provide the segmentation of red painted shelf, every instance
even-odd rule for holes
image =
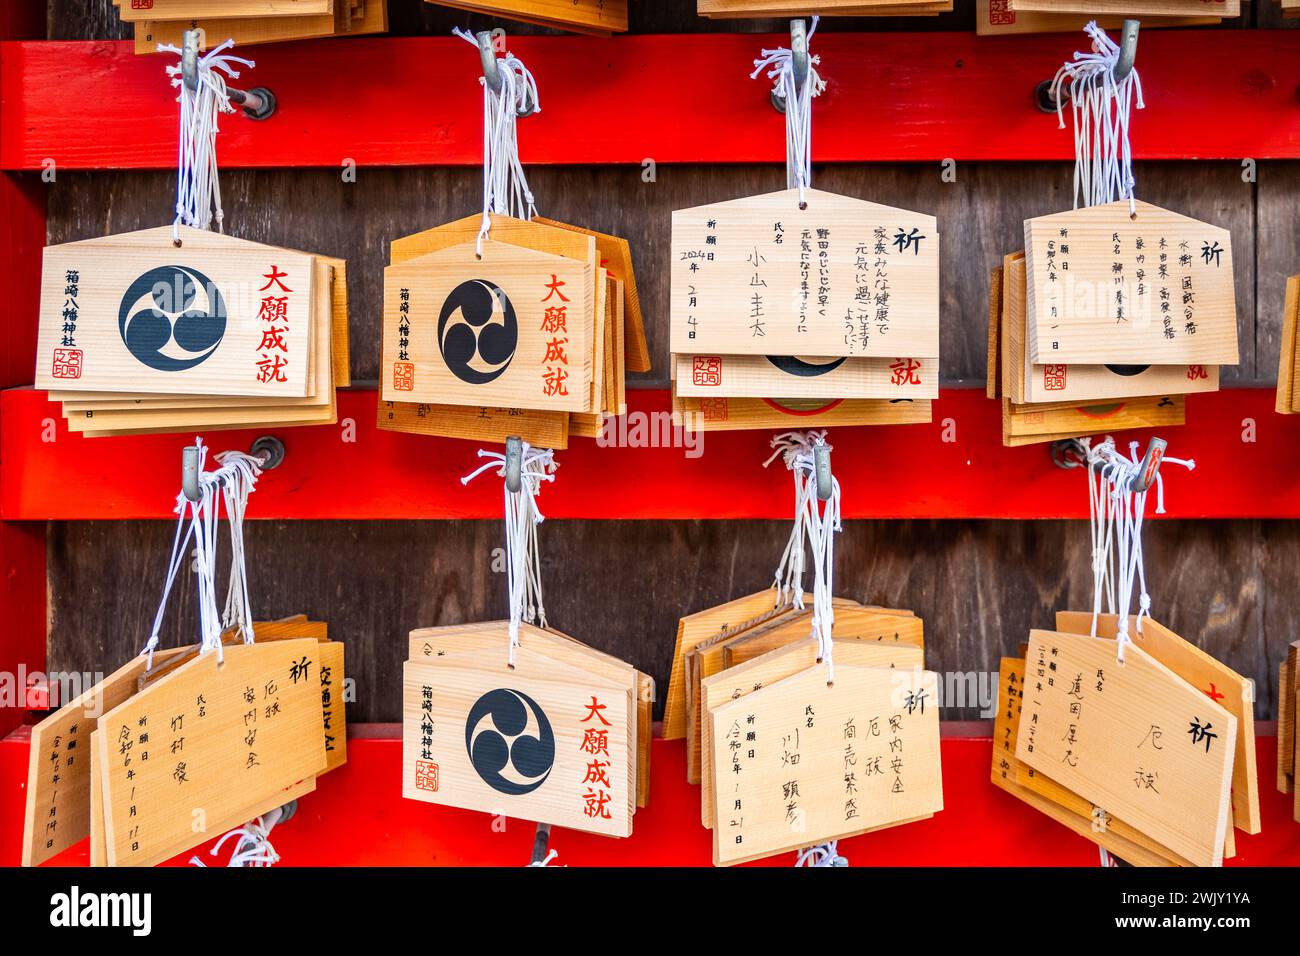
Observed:
[[[401,797],[401,739],[397,725],[362,725],[349,740],[349,763],[319,780],[318,790],[301,798],[295,818],[273,831],[272,842],[287,866],[397,866],[468,865],[523,866],[530,858],[534,827],[513,819],[498,833],[490,815],[410,801]],[[1097,847],[993,786],[989,780],[991,741],[981,725],[946,725],[941,750],[946,808],[929,820],[840,841],[839,848],[853,866],[1098,866]],[[620,840],[556,829],[550,843],[559,854],[556,864],[575,866],[711,866],[712,834],[698,824],[700,787],[686,784],[684,742],[655,739],[652,746],[650,803],[636,814],[632,837]],[[1236,832],[1237,855],[1225,866],[1294,866],[1300,863],[1300,824],[1291,819],[1291,798],[1275,791],[1271,773],[1276,760],[1276,737],[1258,736],[1257,749],[1261,778],[1262,832],[1252,837]],[[28,733],[24,729],[0,741],[0,867],[19,864],[29,749]],[[89,843],[83,840],[48,865],[83,866],[88,863]],[[756,865],[792,866],[794,853],[785,853]],[[193,853],[186,852],[167,865],[185,865]]]
[[[526,163],[557,164],[782,162],[781,118],[768,104],[767,83],[748,79],[760,49],[789,41],[775,35],[707,34],[703,35],[624,35],[606,39],[570,36],[510,38],[510,46],[537,76],[543,110],[521,125],[521,154]],[[1033,89],[1084,44],[1081,34],[981,37],[965,32],[820,34],[812,44],[830,86],[816,105],[815,162],[1069,159],[1072,137],[1033,105]],[[449,38],[366,38],[255,46],[243,52],[258,62],[238,82],[272,88],[281,110],[269,123],[223,118],[219,157],[223,167],[338,167],[348,158],[363,166],[478,165],[482,159],[482,112],[475,51],[460,39]],[[161,56],[136,56],[130,41],[12,42],[0,43],[0,169],[39,170],[51,159],[62,169],[163,169],[175,167],[176,106]],[[1133,150],[1138,159],[1300,158],[1300,32],[1248,30],[1144,31],[1137,61],[1148,106],[1134,123]]]
[[[1085,518],[1088,504],[1080,473],[1051,465],[1047,445],[1005,449],[1000,440],[1000,405],[976,389],[945,389],[934,403],[932,424],[830,429],[834,467],[844,486],[843,513],[846,518]],[[375,391],[340,392],[339,425],[274,430],[287,445],[287,461],[262,481],[250,507],[250,517],[264,519],[501,519],[500,486],[489,480],[463,486],[458,479],[481,464],[475,453],[482,443],[379,431],[375,426]],[[557,457],[562,466],[556,482],[543,491],[539,503],[547,518],[704,519],[789,518],[789,477],[780,463],[762,469],[773,430],[706,433],[693,458],[685,447],[603,447],[594,439],[575,438]],[[180,482],[181,447],[194,439],[188,434],[88,439],[67,431],[58,406],[41,391],[21,387],[0,392],[0,519],[11,521],[170,518]],[[1165,499],[1169,517],[1222,518],[1300,518],[1300,471],[1295,466],[1300,419],[1274,414],[1271,389],[1234,389],[1188,398],[1188,426],[1162,429],[1172,456],[1197,460],[1192,473],[1172,466]],[[670,397],[660,389],[629,392],[631,414],[665,417]],[[214,450],[246,449],[260,431],[211,432],[204,438]],[[1268,475],[1269,495],[1258,494],[1260,475]],[[355,422],[355,441],[345,441],[344,425]],[[1145,444],[1149,431],[1130,435]]]

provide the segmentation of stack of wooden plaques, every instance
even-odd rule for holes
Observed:
[[[986,394],[1003,402],[1003,443],[1014,446],[1137,428],[1183,425],[1186,394],[1218,390],[1220,365],[1237,363],[1236,314],[1230,239],[1227,231],[1140,202],[1133,220],[1125,201],[1025,221],[1026,237],[1033,253],[1013,252],[991,273]]]
[[[800,208],[800,191],[793,189],[673,212],[671,282],[671,362],[675,422],[692,430],[914,423],[931,421],[931,401],[938,393],[939,235],[934,217],[811,189],[805,190],[806,208]]]
[[[1118,29],[1126,18],[1141,19],[1142,29],[1217,24],[1227,17],[1240,16],[1240,0],[1158,0],[1152,3],[1141,0],[1123,0],[1115,3],[1075,2],[1071,0],[977,0],[977,34],[984,35],[1023,33],[1073,32],[1083,29],[1088,22],[1094,20],[1104,29]]]
[[[35,384],[61,403],[70,430],[90,436],[335,423],[337,387],[349,385],[346,264],[344,260],[274,247],[182,226],[180,244],[174,244],[172,227],[162,227],[45,248]]]
[[[22,861],[27,867],[41,864],[89,836],[91,865],[140,866],[155,865],[315,789],[316,778],[346,762],[344,646],[328,639],[325,624],[301,615],[254,625],[255,643],[246,644],[234,629],[223,636],[224,664],[218,664],[216,652],[199,653],[197,646],[157,650],[151,662],[142,654],[60,708],[32,729]]]
[[[721,19],[756,17],[824,15],[829,16],[932,16],[953,11],[953,0],[828,0],[815,4],[800,3],[795,0],[697,0],[698,13],[702,16]]]
[[[136,54],[156,53],[159,44],[182,47],[184,32],[200,30],[200,51],[232,38],[238,46],[313,38],[383,33],[387,30],[387,0],[125,0],[114,0],[123,21],[133,24]]]
[[[1296,395],[1297,365],[1300,360],[1297,348],[1297,326],[1300,322],[1300,275],[1288,278],[1282,322],[1282,335],[1276,393],[1275,409],[1278,413],[1286,415],[1300,413],[1300,396]]]
[[[475,13],[488,14],[520,22],[595,36],[607,36],[616,32],[626,32],[628,28],[627,0],[425,0],[437,5]]]
[[[1235,853],[1234,827],[1250,835],[1261,831],[1253,716],[1254,684],[1149,617],[1137,631],[1133,625],[1122,665],[1117,662],[1117,617],[1100,614],[1095,638],[1091,635],[1091,612],[1059,612],[1055,631],[1032,631],[1020,657],[1001,660],[999,706],[995,722],[991,780],[996,785],[1134,866],[1217,865]]]
[[[1280,0],[1281,8],[1284,18],[1300,18],[1300,0]]]
[[[553,629],[522,624],[510,664],[508,621],[412,630],[404,673],[402,790],[406,798],[618,837],[630,836],[635,810],[648,804],[653,680],[626,663]]]
[[[1280,793],[1293,795],[1293,818],[1300,823],[1300,789],[1296,785],[1296,769],[1297,717],[1300,711],[1300,640],[1289,644],[1286,658],[1279,665],[1277,740],[1277,788]]]
[[[385,282],[383,348],[378,427],[388,430],[498,442],[515,435],[538,448],[566,448],[570,435],[597,437],[612,418],[626,413],[626,372],[650,370],[650,361],[628,241],[540,217],[527,221],[495,214],[480,259],[475,248],[482,217],[475,215],[392,242]]]
[[[926,817],[942,808],[938,742],[938,691],[936,675],[923,671],[923,622],[909,611],[862,606],[848,599],[834,600],[834,684],[829,687],[812,628],[810,595],[803,610],[779,601],[770,589],[686,617],[680,620],[663,722],[664,738],[687,738],[687,782],[701,783],[701,821],[714,832],[714,864],[729,865]]]

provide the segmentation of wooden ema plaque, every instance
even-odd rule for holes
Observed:
[[[976,31],[978,35],[997,35],[1022,33],[1081,32],[1088,22],[1095,19],[1103,29],[1114,30],[1122,27],[1124,15],[1097,16],[1093,11],[1072,13],[1040,12],[1021,9],[1018,5],[1013,9],[1010,0],[976,0]],[[1154,16],[1143,20],[1143,28],[1176,27],[1220,23],[1220,16],[1201,16],[1201,12],[1213,12],[1197,0],[1191,1],[1198,5],[1192,16]],[[1052,11],[1060,9],[1054,5]]]
[[[1135,645],[1126,647],[1124,664],[1117,663],[1115,641],[1034,629],[1030,636],[1017,758],[1197,866],[1221,866],[1230,812],[1230,792],[1237,719]]]
[[[407,798],[614,836],[629,836],[634,800],[631,772],[627,688],[518,647],[514,669],[509,669],[503,646],[406,662],[404,669],[403,749],[402,788]]]
[[[1081,804],[1063,805],[1018,783],[1024,765],[1015,757],[1022,714],[1025,660],[1017,658],[1004,658],[1000,661],[998,710],[995,716],[990,779],[994,785],[1088,840],[1135,866],[1170,866],[1169,858],[1133,842],[1092,817],[1091,812],[1083,813],[1077,807],[1087,802],[1077,797]]]
[[[103,809],[108,865],[153,865],[202,840],[207,835],[247,822],[250,805],[279,805],[285,788],[325,771],[327,761],[323,743],[319,643],[312,639],[299,639],[226,647],[222,664],[214,652],[204,653],[104,715],[99,724],[97,759],[103,761]]]
[[[715,795],[710,786],[714,779],[712,767],[713,757],[712,725],[709,715],[720,704],[743,698],[767,685],[802,672],[818,664],[818,641],[810,636],[776,648],[745,662],[727,668],[701,682],[700,699],[702,742],[702,757],[701,824],[707,828],[713,827]],[[835,638],[836,665],[844,664],[866,667],[919,669],[923,667],[922,648]]]
[[[953,11],[953,0],[829,0],[817,5],[800,4],[791,0],[698,0],[698,11],[701,16],[718,19],[727,19],[774,16],[802,16],[817,13],[828,16],[930,16]]]
[[[798,191],[794,189],[675,211],[672,217],[671,264],[671,351],[677,355],[720,354],[938,358],[939,264],[937,223],[934,217],[811,189],[806,191],[807,209],[799,209]]]
[[[791,396],[828,399],[850,398],[873,399],[916,398],[932,399],[938,397],[938,361],[931,359],[888,358],[819,358],[806,356],[707,355],[674,355],[676,393],[687,398]]]
[[[487,14],[532,24],[596,36],[607,36],[614,32],[626,32],[628,28],[627,11],[627,0],[426,0],[439,5],[474,13]]]
[[[318,15],[332,13],[337,0],[151,0],[146,4],[135,2],[122,3],[118,1],[120,17],[129,22],[154,19],[171,20],[204,17],[252,18],[297,15]]]
[[[1090,16],[1103,13],[1121,14],[1127,17],[1157,17],[1196,14],[1212,14],[1219,18],[1240,16],[1241,11],[1240,0],[1009,0],[1009,8],[1014,11],[1085,14]]]
[[[142,393],[303,397],[311,393],[311,343],[316,263],[313,256],[216,237],[205,248],[174,247],[169,240],[140,245],[129,236],[47,247],[44,254],[35,382],[37,388]]]
[[[1170,365],[1238,363],[1238,350],[1231,238],[1228,231],[1139,201],[1131,218],[1127,200],[1026,220],[1028,346],[1033,363],[1121,363]]]
[[[1148,396],[1163,396],[1216,391],[1219,387],[1219,369],[1217,365],[1095,364],[1074,364],[1055,362],[1034,365],[1027,347],[1028,340],[1026,307],[1027,289],[1026,262],[1022,251],[1005,257],[1001,298],[1005,315],[1000,357],[1005,375],[1004,393],[1013,403],[1036,404],[1124,399]]]
[[[806,428],[857,425],[899,425],[929,423],[932,418],[932,402],[927,399],[783,399],[761,398],[691,398],[673,394],[673,422],[691,431],[712,431],[769,428]]]
[[[526,651],[596,675],[600,678],[625,687],[628,695],[628,739],[634,742],[631,771],[637,797],[637,806],[644,806],[648,799],[648,781],[639,773],[642,766],[648,766],[652,713],[644,705],[653,703],[653,680],[637,671],[629,664],[558,631],[520,623],[519,643]],[[509,637],[508,622],[494,621],[413,630],[409,636],[408,660],[448,658],[452,655],[485,650],[500,655],[507,654]]]
[[[1300,411],[1300,404],[1295,393],[1296,372],[1300,357],[1297,353],[1297,324],[1300,320],[1300,276],[1292,276],[1287,280],[1282,321],[1282,332],[1276,393],[1275,410],[1280,414],[1293,414]]]
[[[827,684],[827,667],[819,665],[716,708],[712,713],[713,787],[717,804],[714,843],[714,864],[729,865],[857,834],[878,826],[935,813],[942,809],[936,674],[927,672],[858,667],[846,664],[834,667],[834,684]]]
[[[136,693],[138,677],[145,671],[147,659],[140,655],[32,727],[22,857],[22,866],[37,866],[90,835],[91,764],[92,760],[91,738],[102,714],[116,707]],[[182,654],[187,648],[170,648],[155,652],[154,661],[156,666]]]

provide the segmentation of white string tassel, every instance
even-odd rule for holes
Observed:
[[[208,229],[215,215],[218,232],[223,232],[223,220],[215,142],[218,131],[218,113],[235,113],[227,92],[226,77],[238,78],[240,74],[235,65],[254,67],[254,61],[225,54],[234,45],[233,40],[228,40],[197,59],[196,89],[192,90],[185,85],[181,63],[165,67],[173,86],[179,89],[179,122],[176,201],[172,236],[179,242],[179,226],[184,225],[199,229]],[[182,51],[173,45],[158,44],[158,51],[183,56]]]
[[[1123,664],[1125,648],[1130,641],[1129,621],[1135,584],[1138,590],[1138,609],[1135,626],[1140,635],[1144,619],[1150,617],[1151,599],[1146,583],[1142,536],[1148,491],[1136,492],[1132,489],[1133,480],[1141,474],[1143,462],[1137,441],[1131,442],[1128,457],[1118,450],[1110,437],[1089,449],[1086,458],[1093,554],[1094,595],[1091,634],[1096,636],[1104,596],[1106,612],[1116,615],[1117,660]],[[1157,513],[1163,513],[1163,476],[1157,471]],[[1194,468],[1194,461],[1164,457],[1161,465],[1168,463]]]
[[[790,605],[803,610],[803,574],[805,566],[805,521],[808,511],[808,496],[813,493],[814,484],[810,483],[808,472],[795,466],[796,456],[801,452],[811,453],[809,443],[815,435],[824,437],[825,432],[802,432],[792,431],[776,435],[770,443],[774,451],[763,464],[765,468],[778,458],[782,458],[793,479],[795,506],[791,532],[774,577],[774,586],[777,592],[776,606]]]
[[[277,821],[260,816],[254,820],[223,835],[210,850],[210,856],[217,857],[224,846],[232,838],[236,840],[235,847],[227,867],[269,867],[279,862],[280,857],[269,840],[269,834]],[[204,868],[208,865],[196,854],[190,860],[191,865]]]
[[[1093,42],[1091,53],[1075,52],[1074,59],[1063,64],[1052,82],[1051,91],[1056,100],[1059,126],[1065,128],[1061,95],[1065,79],[1069,77],[1075,141],[1074,206],[1078,208],[1128,199],[1131,213],[1136,211],[1132,157],[1129,135],[1131,109],[1145,107],[1138,70],[1133,69],[1117,84],[1114,78],[1114,69],[1119,59],[1120,49],[1093,20],[1084,29]]]
[[[151,668],[154,652],[160,644],[160,631],[173,585],[193,539],[201,652],[216,650],[219,661],[224,659],[221,637],[224,626],[216,601],[216,556],[221,501],[225,500],[230,521],[232,552],[232,568],[226,605],[226,620],[240,626],[247,644],[253,639],[243,543],[243,518],[248,496],[261,472],[258,460],[238,452],[226,452],[219,456],[220,467],[214,471],[204,471],[208,448],[197,438],[199,500],[191,501],[181,492],[177,497],[178,523],[163,589],[150,634],[143,651]]]
[[[750,75],[754,80],[766,69],[768,78],[774,80],[773,93],[785,101],[785,114],[787,157],[787,179],[798,188],[801,206],[806,200],[806,190],[811,186],[811,100],[822,93],[826,86],[816,69],[821,57],[809,54],[809,69],[807,78],[802,87],[797,84],[792,51],[784,46],[773,49],[762,49],[760,59],[754,60],[755,69]],[[810,45],[820,17],[814,16],[806,39]]]
[[[522,442],[520,491],[512,492],[503,483],[507,560],[509,615],[509,638],[508,663],[513,668],[519,639],[519,629],[522,622],[546,626],[540,574],[540,559],[536,528],[545,518],[537,507],[536,499],[543,481],[553,481],[558,464],[554,460],[554,451],[536,449]],[[480,474],[495,469],[498,476],[505,478],[506,454],[479,449],[478,457],[490,460],[460,480],[466,485]]]
[[[484,148],[483,215],[476,250],[480,258],[491,227],[490,215],[494,213],[529,220],[536,214],[535,202],[519,157],[516,124],[519,113],[531,107],[534,114],[541,110],[536,80],[520,59],[508,52],[496,62],[501,82],[501,91],[493,91],[484,77],[479,77],[484,91]],[[452,33],[478,48],[477,38],[467,30],[455,28]]]
[[[815,868],[834,867],[847,867],[849,863],[847,859],[839,854],[837,846],[838,841],[831,841],[825,844],[816,845],[799,851],[794,867],[811,867]]]

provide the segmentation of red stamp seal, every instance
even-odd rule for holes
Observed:
[[[700,399],[700,413],[705,421],[727,421],[729,417],[728,399],[724,398]]]
[[[415,770],[415,785],[417,789],[434,792],[438,791],[439,770],[438,765],[429,761],[417,760]]]
[[[694,356],[693,360],[692,379],[693,385],[711,387],[721,385],[721,357],[715,356]]]
[[[136,10],[150,10],[154,8],[154,0],[131,0],[131,9]]]
[[[53,354],[52,377],[58,379],[77,379],[81,377],[83,362],[83,353],[81,349],[65,348],[55,348]]]
[[[1066,389],[1068,365],[1063,364],[1046,364],[1043,370],[1043,386],[1045,391],[1057,391]]]
[[[395,390],[404,391],[412,391],[414,387],[414,364],[409,362],[395,362],[393,370],[393,385]]]

